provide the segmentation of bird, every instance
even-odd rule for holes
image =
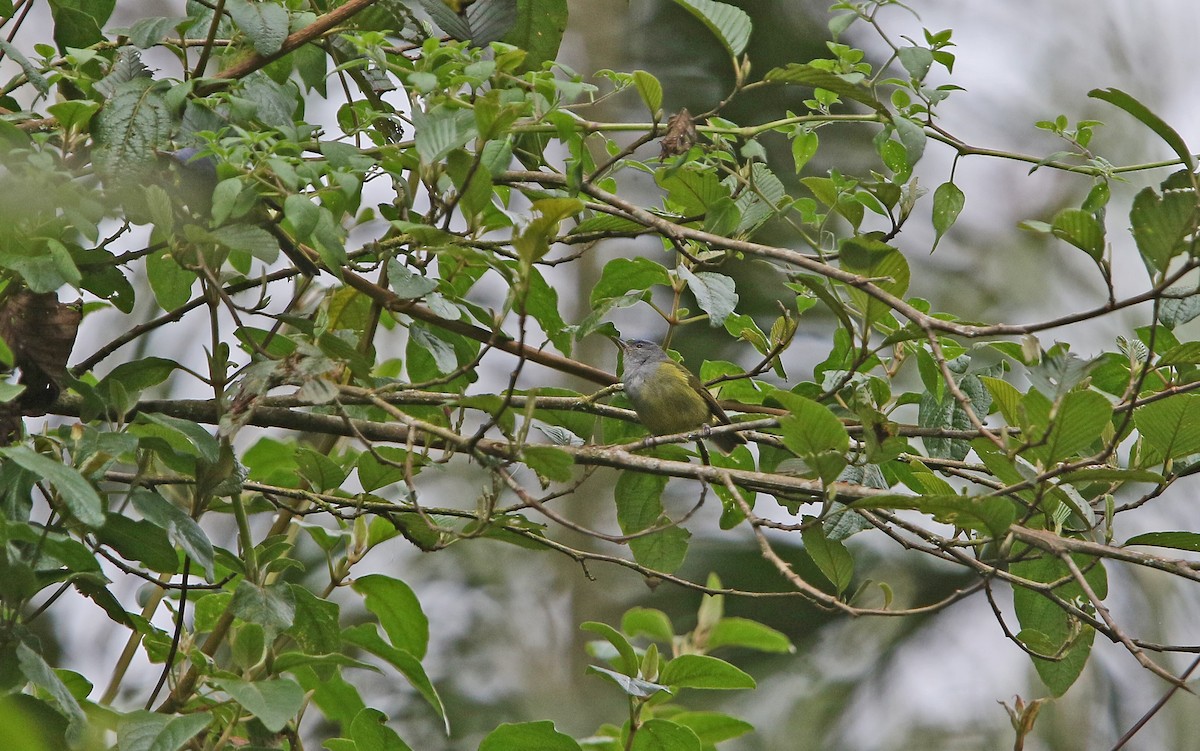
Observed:
[[[651,341],[639,339],[622,339],[617,342],[624,354],[623,387],[643,425],[654,435],[666,435],[707,428],[715,420],[717,424],[730,424],[729,418],[713,396],[700,382],[697,376],[670,358],[660,346]],[[727,454],[739,445],[747,443],[745,437],[738,433],[723,433],[710,437],[717,448]]]

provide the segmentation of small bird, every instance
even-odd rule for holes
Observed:
[[[661,347],[648,340],[617,340],[624,354],[623,386],[641,422],[654,435],[666,435],[685,432],[710,425],[715,419],[718,424],[729,424],[730,420],[716,400],[693,373],[671,359]],[[712,437],[713,443],[724,453],[730,453],[737,445],[746,443],[746,439],[739,433],[726,433]]]

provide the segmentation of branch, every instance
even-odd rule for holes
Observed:
[[[377,0],[350,0],[346,3],[317,18],[314,22],[285,38],[279,50],[267,55],[256,53],[246,59],[219,72],[215,77],[229,81],[239,79],[260,69],[319,37],[374,4]],[[197,88],[197,96],[206,96],[222,86],[224,82],[217,82]]]

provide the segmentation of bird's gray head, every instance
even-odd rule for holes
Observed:
[[[667,361],[671,358],[656,344],[647,340],[635,339],[618,340],[624,353],[624,365],[626,372],[634,370],[646,364]]]

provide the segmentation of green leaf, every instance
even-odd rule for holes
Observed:
[[[1089,254],[1096,261],[1102,260],[1105,249],[1105,238],[1104,227],[1093,214],[1079,209],[1068,208],[1058,212],[1052,222],[1052,234]]]
[[[751,689],[757,685],[751,676],[725,661],[706,655],[685,654],[672,659],[663,667],[658,679],[660,683],[675,688],[725,689]]]
[[[630,747],[630,751],[703,751],[700,740],[692,729],[672,721],[655,717],[646,721],[639,727]]]
[[[570,453],[552,446],[538,445],[536,446],[526,446],[522,448],[522,458],[525,464],[539,474],[553,481],[562,482],[569,482],[573,476],[574,459]]]
[[[720,327],[734,311],[738,301],[734,280],[726,275],[709,272],[693,272],[681,265],[678,269],[679,275],[687,282],[688,288],[694,295],[700,308],[709,314],[709,324],[713,327]]]
[[[525,229],[514,238],[513,245],[517,251],[522,268],[527,268],[547,254],[552,240],[557,234],[561,221],[583,211],[583,203],[575,198],[551,198],[535,201],[530,209],[538,215],[530,221]]]
[[[251,668],[259,664],[265,655],[265,630],[259,624],[241,624],[233,632],[231,648],[231,657],[235,666],[242,669]]]
[[[826,407],[809,399],[789,392],[775,391],[770,396],[788,409],[789,415],[780,419],[784,445],[801,457],[810,457],[826,451],[845,452],[849,447],[849,435],[839,419]]]
[[[232,177],[220,181],[212,191],[211,207],[210,214],[213,222],[219,224],[226,222],[235,212],[241,215],[245,213],[250,202],[254,199],[255,191],[246,184],[241,177]]]
[[[318,675],[316,671],[309,669],[299,669],[297,678],[305,689],[312,692],[313,702],[330,722],[337,722],[343,727],[348,727],[359,713],[366,707],[356,687],[345,680],[340,672]]]
[[[279,242],[269,231],[257,226],[246,224],[230,224],[219,228],[210,233],[212,238],[220,244],[232,250],[248,252],[253,256],[267,263],[272,263],[277,260],[280,252]]]
[[[1141,254],[1150,267],[1161,272],[1167,268],[1171,259],[1187,250],[1184,238],[1194,230],[1196,222],[1196,203],[1194,195],[1177,191],[1164,193],[1161,197],[1151,188],[1146,187],[1135,196],[1130,213],[1130,220],[1135,241]]]
[[[208,463],[214,465],[218,463],[220,456],[220,446],[216,438],[205,428],[194,422],[171,416],[150,412],[139,412],[137,418],[139,422],[147,422],[163,426],[182,435],[196,450],[198,456]]]
[[[295,452],[295,460],[301,476],[310,483],[314,490],[325,491],[340,487],[344,482],[349,473],[349,468],[344,468],[324,454],[302,446]]]
[[[685,561],[691,535],[686,529],[678,526],[669,526],[655,533],[630,540],[629,546],[635,560],[645,567],[667,574],[675,573]],[[664,524],[669,524],[670,520],[664,515],[659,521]]]
[[[883,106],[863,83],[865,77],[862,73],[838,74],[805,64],[791,63],[786,66],[769,70],[764,77],[764,81],[788,84],[794,84],[823,89],[835,93],[840,97],[857,101],[876,110],[882,110]]]
[[[448,736],[450,732],[449,717],[437,691],[417,657],[407,651],[388,644],[380,637],[375,624],[362,624],[343,631],[343,637],[346,642],[357,646],[385,660],[399,671],[434,710],[442,721]]]
[[[669,209],[687,215],[704,214],[720,201],[731,198],[731,189],[721,182],[713,171],[702,171],[696,168],[682,168],[677,170],[660,170],[656,175],[656,182],[668,192],[665,203]]]
[[[877,240],[859,236],[848,238],[841,243],[840,263],[844,270],[872,280],[874,285],[896,297],[903,297],[908,288],[910,277],[909,267],[905,258],[897,249]],[[888,304],[855,287],[848,289],[849,296],[862,312],[868,323],[874,323],[889,315],[892,310]]]
[[[559,311],[559,297],[555,288],[549,285],[537,268],[532,266],[528,268],[529,278],[529,288],[525,304],[526,312],[535,319],[558,350],[569,356],[572,350],[572,340],[570,332]]]
[[[388,284],[391,289],[399,298],[404,300],[421,298],[439,287],[437,279],[416,274],[394,257],[388,260]]]
[[[463,215],[473,227],[484,221],[484,215],[492,208],[493,188],[490,171],[479,166],[474,155],[469,155],[465,150],[455,149],[447,157],[447,171],[459,195],[459,204]]]
[[[1086,664],[1095,635],[1094,629],[1066,613],[1057,605],[1036,591],[1014,585],[1013,597],[1016,613],[1023,630],[1037,631],[1046,637],[1045,653],[1058,659],[1033,658],[1035,669],[1054,696],[1061,696],[1075,681]],[[1015,559],[1009,568],[1014,575],[1043,584],[1062,582],[1051,591],[1060,598],[1069,602],[1085,601],[1085,595],[1065,564],[1053,556],[1015,546],[1013,553]],[[1075,554],[1075,562],[1096,595],[1102,599],[1107,596],[1107,576],[1101,560]]]
[[[962,191],[952,182],[947,182],[938,186],[933,195],[932,222],[935,232],[935,239],[931,252],[935,250],[943,235],[954,224],[965,204],[965,197]]]
[[[252,682],[229,678],[215,678],[212,682],[228,694],[267,728],[270,732],[280,732],[297,714],[305,702],[305,691],[294,681],[288,678],[260,680]]]
[[[1009,425],[1017,425],[1019,419],[1017,410],[1020,406],[1022,395],[1016,388],[1009,383],[1001,379],[988,376],[980,376],[979,379],[988,390],[993,402],[998,408]]]
[[[339,650],[342,642],[339,626],[340,609],[337,603],[321,598],[299,585],[289,584],[295,605],[295,614],[292,625],[284,632],[298,643],[306,654],[313,655],[329,654]]]
[[[181,266],[168,251],[151,252],[146,258],[145,264],[148,282],[160,308],[166,311],[174,310],[183,306],[191,299],[191,290],[197,279],[196,273]]]
[[[941,382],[941,374],[932,358],[925,350],[918,350],[918,362],[922,369],[923,378],[935,380],[934,388],[922,395],[919,405],[918,422],[920,426],[963,430],[972,428],[972,424],[964,408]],[[963,376],[958,381],[959,389],[969,399],[971,407],[977,416],[986,415],[990,409],[991,399],[989,392],[980,381],[980,377],[972,374]],[[962,460],[970,450],[969,442],[959,439],[925,437],[923,442],[930,456]]]
[[[636,652],[625,636],[609,625],[601,622],[590,621],[582,623],[580,628],[585,631],[598,634],[605,639],[613,646],[620,658],[616,665],[617,669],[623,674],[632,677],[637,677],[639,666],[639,660]]]
[[[736,198],[736,205],[741,214],[741,218],[737,226],[738,233],[745,235],[756,229],[773,216],[791,206],[792,200],[782,182],[763,162],[756,161],[751,165],[750,183],[753,189],[744,191]],[[706,222],[712,220],[715,226],[718,219],[725,220],[720,215],[722,209],[720,200],[716,205],[710,206],[708,210],[714,217],[706,217]],[[721,184],[729,191],[737,190],[737,186],[733,178],[729,178]]]
[[[645,474],[634,471],[626,471],[617,478],[617,485],[613,489],[613,494],[617,501],[617,522],[624,534],[631,534],[653,526],[662,514],[662,491],[667,485],[666,477]]]
[[[69,130],[83,131],[101,106],[98,102],[75,100],[68,100],[47,106],[47,111],[59,121],[60,125]]]
[[[213,718],[211,714],[206,712],[191,713],[179,716],[169,716],[144,710],[135,710],[120,716],[117,728],[117,747],[125,751],[178,751],[209,725]]]
[[[212,544],[197,522],[181,509],[173,504],[156,492],[146,488],[136,488],[131,495],[133,506],[146,520],[165,531],[169,540],[178,546],[203,568],[210,581],[213,577],[214,551]]]
[[[413,115],[416,148],[424,163],[433,164],[445,158],[452,150],[462,147],[477,135],[474,113],[467,109],[453,109],[438,105],[427,112],[415,108]]]
[[[1195,364],[1200,364],[1200,341],[1191,341],[1172,347],[1160,355],[1157,364],[1161,366],[1169,366]]]
[[[656,640],[670,644],[674,637],[672,625],[668,616],[660,610],[641,607],[634,607],[624,613],[621,623],[621,631],[632,636],[644,635]]]
[[[1196,172],[1195,159],[1182,138],[1174,129],[1135,98],[1119,89],[1109,88],[1107,89],[1094,89],[1088,92],[1088,96],[1107,102],[1121,108],[1148,127],[1169,145],[1189,171]]]
[[[373,492],[381,488],[404,479],[405,473],[404,469],[408,451],[392,446],[377,446],[375,452],[388,462],[381,461],[368,452],[363,452],[359,457],[356,463],[359,481],[365,491]],[[417,461],[418,467],[422,462]]]
[[[95,533],[99,542],[112,548],[126,560],[142,562],[149,569],[162,573],[176,573],[179,567],[179,560],[174,548],[163,530],[145,520],[135,520],[114,512],[109,512],[103,527]]]
[[[496,0],[492,2],[473,3],[461,2],[458,8],[452,7],[452,3],[441,0],[421,0],[421,4],[437,25],[449,34],[459,40],[470,41],[476,46],[485,46],[502,38],[513,26],[517,18],[517,0]]]
[[[575,234],[592,232],[607,233],[638,233],[644,230],[643,226],[631,220],[605,214],[600,214],[586,218],[569,230],[569,234]]]
[[[20,66],[27,79],[41,95],[48,95],[51,90],[51,85],[36,66],[23,55],[20,50],[10,42],[4,39],[0,39],[0,52]],[[10,14],[4,18],[12,17]],[[49,108],[53,112],[53,106]]]
[[[115,0],[50,0],[50,6],[54,22],[54,39],[60,51],[66,52],[68,48],[85,49],[105,39],[103,28],[109,19],[115,6]]]
[[[1138,407],[1134,412],[1134,423],[1146,442],[1153,447],[1165,458],[1177,458],[1200,452],[1200,395],[1178,394]]]
[[[75,469],[36,452],[25,446],[16,446],[0,449],[1,453],[21,467],[53,485],[72,516],[86,526],[93,529],[102,526],[105,521],[101,497],[93,486]]]
[[[682,712],[670,715],[673,722],[689,728],[697,735],[701,743],[707,747],[754,731],[754,726],[746,721],[718,712],[696,711],[694,712]]]
[[[413,321],[409,328],[410,335],[408,351],[410,370],[410,376],[415,380],[421,380],[420,375],[412,372],[414,356],[413,350],[417,349],[426,354],[431,358],[438,375],[453,372],[458,365],[458,359],[455,347],[436,333],[432,328],[419,321]]]
[[[6,250],[0,252],[0,266],[14,271],[21,275],[32,292],[39,293],[53,292],[66,285],[78,286],[82,277],[65,246],[56,240],[47,240],[34,246],[25,245],[13,246]]]
[[[1067,394],[1061,401],[1051,418],[1047,415],[1046,420],[1053,419],[1049,434],[1035,426],[1046,424],[1043,420],[1035,418],[1033,427],[1029,428],[1028,441],[1034,445],[1022,454],[1039,460],[1045,466],[1060,461],[1088,448],[1101,434],[1112,418],[1112,404],[1103,395],[1093,391],[1075,391]],[[1035,391],[1033,397],[1028,396],[1022,401],[1027,415],[1035,415],[1042,408],[1036,404],[1046,402]]]
[[[962,528],[975,530],[1001,540],[1017,517],[1013,502],[1005,498],[993,497],[982,498],[949,493],[934,493],[917,496],[889,495],[873,497],[854,502],[853,507],[867,509],[879,508],[894,509],[913,509],[931,515],[936,521]]]
[[[653,117],[661,108],[663,95],[662,86],[656,77],[643,70],[636,70],[633,74],[635,87]]]
[[[17,644],[16,649],[17,663],[23,676],[35,686],[48,694],[68,721],[67,736],[74,746],[82,740],[87,729],[87,718],[78,702],[59,676],[41,656],[22,641]]]
[[[129,42],[140,49],[147,49],[156,45],[168,36],[180,23],[180,18],[162,17],[141,18],[129,28]]]
[[[1143,545],[1184,550],[1195,552],[1200,552],[1200,533],[1181,531],[1172,531],[1168,532],[1158,532],[1142,533],[1127,540],[1122,546]]]
[[[550,720],[515,724],[504,723],[488,734],[479,746],[478,751],[583,751],[574,739],[555,730],[554,725]]]
[[[285,630],[292,625],[295,613],[295,604],[291,590],[284,585],[261,586],[244,579],[238,584],[229,606],[238,617],[245,621],[259,624],[272,633]]]
[[[742,55],[748,43],[752,29],[751,20],[747,13],[734,6],[710,0],[676,0],[674,1],[700,20],[714,33],[732,57],[737,58]]]
[[[660,525],[666,527],[660,531],[630,540],[629,544],[635,559],[644,566],[666,573],[673,573],[682,563],[686,555],[690,533],[677,526],[666,526],[672,523],[663,512],[661,495],[668,478],[633,472],[624,472],[617,481],[614,493],[616,500],[618,522],[624,534],[632,534]]]
[[[728,197],[721,197],[708,206],[704,219],[704,230],[713,234],[728,235],[732,234],[741,226],[743,217],[737,202]]]
[[[412,751],[394,730],[387,726],[387,716],[375,708],[363,708],[356,715],[350,725],[349,735],[353,742],[353,751]]]
[[[135,360],[124,362],[118,365],[103,378],[97,386],[97,390],[103,390],[105,383],[119,382],[128,394],[136,394],[166,381],[174,371],[180,367],[178,363],[168,359],[150,356]]]
[[[411,588],[401,580],[379,574],[372,574],[355,579],[353,589],[364,596],[364,606],[375,614],[393,646],[412,654],[419,659],[424,657],[428,646],[429,633],[428,620]]]
[[[909,166],[915,165],[923,155],[927,139],[924,127],[919,123],[905,117],[897,116],[892,118],[892,124],[901,143],[905,148]]]
[[[923,81],[927,74],[933,62],[933,53],[929,48],[910,46],[897,49],[897,56],[901,63],[912,78],[917,81]]]
[[[1171,287],[1165,291],[1169,297],[1161,298],[1160,313],[1160,319],[1166,328],[1171,329],[1195,319],[1200,313],[1200,296],[1196,287],[1192,285],[1180,285]]]
[[[821,571],[834,586],[836,592],[840,594],[848,588],[853,578],[854,568],[854,561],[844,544],[839,541],[829,539],[825,534],[823,526],[819,524],[814,524],[801,531],[805,549]]]
[[[568,20],[568,0],[518,0],[516,23],[501,40],[519,48],[526,53],[518,70],[523,71],[540,70],[543,64],[556,59]]]
[[[226,0],[224,7],[237,26],[250,38],[254,48],[260,55],[271,55],[280,50],[289,30],[289,15],[284,7],[273,2],[251,2],[247,0]]]
[[[819,138],[816,131],[809,129],[803,129],[797,131],[792,138],[792,152],[796,173],[799,174],[805,166],[817,152],[819,145]]]
[[[143,79],[140,85],[145,85],[152,80],[152,72],[141,61],[140,52],[135,48],[126,46],[118,49],[116,56],[106,76],[95,84],[95,90],[106,98],[111,98],[121,89],[123,84]]]
[[[1086,467],[1059,475],[1060,482],[1082,485],[1090,483],[1135,482],[1158,484],[1163,483],[1165,479],[1162,474],[1142,469],[1130,469],[1111,467]]]
[[[710,650],[725,646],[744,648],[773,653],[794,653],[796,649],[786,635],[763,624],[748,619],[736,617],[726,617],[720,619],[708,634],[707,646]]]
[[[316,228],[321,216],[321,208],[306,196],[298,194],[291,194],[284,200],[284,216],[291,225],[296,237],[300,239],[308,238]]]
[[[145,79],[137,79],[119,87],[117,93],[106,102],[94,119],[93,134],[96,144],[94,155],[98,172],[140,185],[148,171],[157,167],[158,151],[168,149],[174,122],[170,108],[162,94]]]
[[[633,259],[617,258],[605,264],[600,278],[591,291],[590,302],[593,308],[606,299],[619,297],[631,291],[644,291],[655,285],[670,286],[670,278],[666,270],[662,265],[644,257],[638,257]]]
[[[670,689],[663,685],[646,680],[630,676],[599,666],[589,665],[585,671],[597,675],[613,683],[629,696],[641,699],[650,697],[661,692],[670,693]]]

